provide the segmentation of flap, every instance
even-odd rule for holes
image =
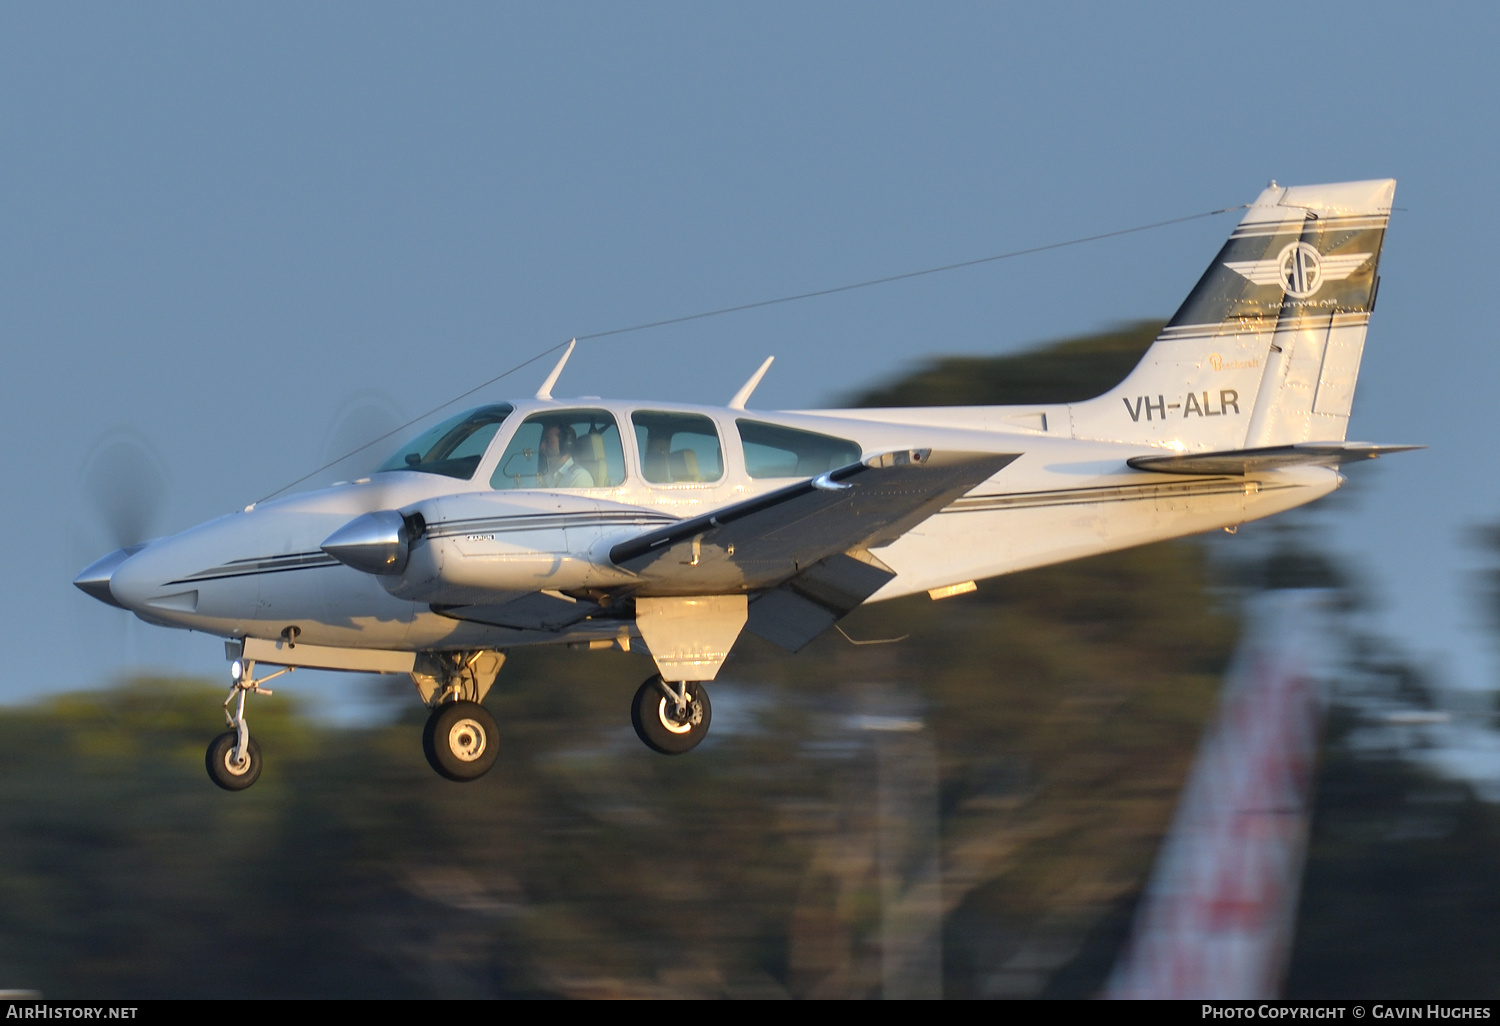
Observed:
[[[1218,452],[1139,456],[1126,461],[1134,469],[1156,472],[1184,474],[1242,475],[1293,466],[1312,465],[1334,466],[1345,463],[1376,458],[1384,454],[1426,448],[1418,445],[1379,445],[1361,442],[1303,442],[1294,444]]]
[[[762,593],[750,603],[747,630],[790,651],[796,652],[858,606],[897,575],[867,555],[863,560],[845,553],[823,560],[779,587]]]

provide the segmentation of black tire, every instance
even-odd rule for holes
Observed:
[[[262,759],[258,745],[253,737],[248,740],[245,763],[238,766],[231,762],[232,753],[237,741],[237,731],[230,730],[216,737],[208,746],[205,759],[206,767],[210,779],[220,788],[230,791],[239,791],[249,788],[258,780],[262,770]]]
[[[678,720],[675,703],[668,698],[660,685],[658,676],[652,676],[636,692],[632,705],[632,723],[639,738],[650,748],[662,754],[673,755],[686,753],[701,743],[708,731],[711,720],[711,706],[705,686],[698,682],[690,682],[686,685],[689,702],[687,720]]]
[[[428,762],[439,775],[456,782],[472,781],[484,775],[494,764],[498,751],[498,730],[495,718],[481,705],[467,700],[443,704],[431,713],[423,732],[423,746]]]

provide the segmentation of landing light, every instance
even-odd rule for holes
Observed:
[[[232,662],[230,669],[230,675],[233,682],[237,684],[242,681],[244,672],[244,667],[241,660],[237,659]]]

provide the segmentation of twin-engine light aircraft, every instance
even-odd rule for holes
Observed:
[[[546,644],[647,650],[657,670],[635,693],[630,716],[641,741],[662,754],[686,753],[705,738],[711,715],[708,688],[743,629],[796,652],[861,604],[927,591],[935,600],[973,590],[978,579],[1255,520],[1315,500],[1341,485],[1340,464],[1412,447],[1344,442],[1395,181],[1265,189],[1139,365],[1113,390],[1088,402],[1027,406],[750,412],[745,406],[769,359],[725,407],[552,398],[567,353],[532,399],[481,406],[437,425],[397,451],[366,479],[258,504],[178,534],[110,553],[77,576],[76,586],[151,623],[224,636],[234,685],[225,706],[229,729],[208,746],[207,771],[218,786],[239,791],[258,779],[263,761],[245,720],[245,698],[291,667],[408,674],[431,711],[422,740],[431,767],[451,781],[475,780],[492,766],[501,738],[483,703],[512,647]]]

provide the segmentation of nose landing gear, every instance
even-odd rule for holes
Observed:
[[[224,706],[228,731],[218,736],[209,744],[205,759],[207,773],[214,783],[225,790],[236,791],[247,789],[258,780],[262,769],[262,760],[258,745],[250,736],[248,724],[244,714],[246,699],[250,693],[272,695],[271,690],[261,686],[266,682],[291,671],[295,667],[287,667],[258,680],[254,679],[254,662],[250,660],[236,660],[231,667],[232,686]],[[231,703],[235,704],[234,712],[230,712]]]
[[[658,675],[653,675],[640,686],[632,703],[632,723],[639,738],[654,751],[669,755],[682,754],[695,748],[707,734],[711,718],[711,707],[705,687],[701,682],[684,682],[669,684]]]

